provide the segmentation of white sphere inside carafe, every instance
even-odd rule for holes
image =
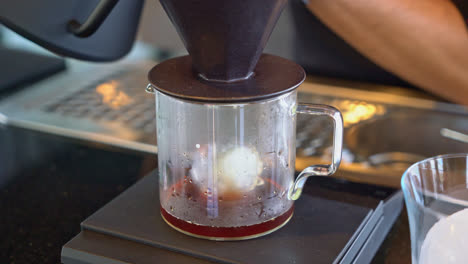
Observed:
[[[257,151],[253,148],[243,146],[239,147],[236,147],[228,151],[218,160],[217,165],[218,194],[224,197],[224,199],[233,199],[240,198],[245,193],[255,188],[258,178],[261,173],[263,168],[263,164]]]
[[[216,164],[212,164],[210,156],[213,149],[211,145],[202,145],[197,153],[194,154],[193,164],[191,170],[191,176],[195,185],[197,185],[201,192],[207,191],[212,192],[215,186],[218,196],[225,200],[234,200],[242,198],[243,195],[255,188],[263,169],[263,163],[258,152],[253,148],[245,146],[241,146],[233,147],[226,151],[220,154],[216,160]],[[210,181],[207,175],[212,175],[216,177],[216,181]]]

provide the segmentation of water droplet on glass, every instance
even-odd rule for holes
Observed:
[[[262,199],[262,196],[258,196],[257,199],[260,200]]]
[[[245,198],[247,198],[247,195],[245,194],[242,196]]]
[[[277,193],[277,191],[275,189],[273,193],[275,196]]]
[[[221,203],[223,201],[223,197],[219,197],[218,201],[219,200]]]
[[[170,206],[170,211],[173,212],[174,211],[174,207],[172,206]]]
[[[192,183],[193,182],[191,178],[189,179],[189,183]]]
[[[199,149],[200,148],[200,144],[196,144],[196,148]]]

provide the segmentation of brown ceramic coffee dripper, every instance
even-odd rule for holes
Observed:
[[[190,55],[171,59],[155,66],[149,73],[148,91],[156,94],[159,182],[161,210],[162,217],[169,225],[182,232],[193,236],[217,240],[235,240],[252,238],[267,234],[283,226],[293,215],[293,201],[299,197],[307,177],[314,175],[327,176],[335,172],[341,160],[342,132],[342,118],[338,110],[329,106],[297,104],[297,88],[304,80],[305,74],[302,68],[293,62],[279,57],[261,53],[287,0],[252,0],[248,1],[228,0],[160,0],[180,35]],[[296,114],[329,115],[333,119],[335,127],[332,165],[310,165],[294,180]]]

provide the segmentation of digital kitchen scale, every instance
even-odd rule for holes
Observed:
[[[378,249],[402,209],[403,199],[401,191],[395,189],[355,183],[330,177],[311,177],[308,181],[301,198],[295,202],[295,211],[291,221],[279,230],[267,236],[250,240],[235,242],[218,242],[194,238],[175,231],[164,222],[160,215],[157,173],[154,172],[142,179],[88,218],[81,225],[82,231],[62,248],[62,264],[105,263],[283,263],[369,263]]]

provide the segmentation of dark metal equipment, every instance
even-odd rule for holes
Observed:
[[[2,1],[0,11],[0,23],[4,25],[28,39],[54,52],[63,56],[92,61],[110,61],[118,59],[127,54],[133,45],[144,0],[71,0],[67,1],[55,0],[30,1],[25,0]]]

